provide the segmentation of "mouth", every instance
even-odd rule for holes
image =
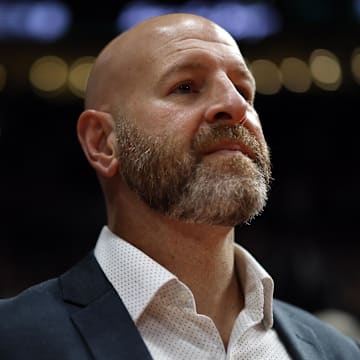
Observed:
[[[231,141],[226,141],[228,142],[223,142],[215,144],[214,145],[207,148],[202,152],[203,156],[215,155],[235,155],[238,153],[240,153],[246,156],[252,160],[255,160],[255,155],[253,151],[247,146],[244,143]]]

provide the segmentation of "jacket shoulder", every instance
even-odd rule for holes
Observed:
[[[72,348],[74,358],[80,359],[87,358],[81,349],[75,345],[79,340],[79,335],[72,323],[69,314],[69,308],[72,304],[65,304],[62,298],[61,290],[58,279],[52,279],[29,288],[14,297],[0,300],[0,359],[14,360],[30,358],[43,359],[68,359],[68,354],[66,349]]]
[[[346,360],[351,359],[360,359],[360,346],[355,340],[345,335],[330,325],[322,321],[315,316],[302,309],[279,300],[274,300],[274,308],[275,326],[280,334],[281,333],[286,340],[291,337],[290,333],[294,333],[296,337],[305,341],[309,341],[310,337],[307,335],[311,334],[312,337],[321,348],[325,354],[331,354],[331,359],[342,359]]]
[[[60,289],[57,283],[57,279],[52,279],[33,286],[10,298],[0,300],[0,317],[2,320],[0,326],[0,331],[4,331],[13,326],[20,327],[30,321],[32,322],[35,319],[42,320],[49,315],[48,312],[59,302],[60,296]]]

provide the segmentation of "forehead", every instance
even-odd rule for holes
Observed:
[[[149,88],[162,83],[161,79],[166,79],[166,73],[174,73],[179,69],[183,70],[200,69],[207,71],[215,64],[226,68],[227,71],[245,72],[252,83],[251,75],[246,66],[237,44],[233,38],[224,30],[213,23],[196,19],[182,19],[178,23],[173,17],[170,22],[158,24],[150,27],[146,24],[140,26],[127,34],[118,41],[117,56],[113,64],[115,68],[108,82],[127,96]]]
[[[154,46],[150,47],[147,56],[152,69],[155,73],[153,75],[158,74],[162,76],[168,72],[183,68],[192,64],[195,66],[203,65],[204,69],[208,65],[216,64],[226,67],[230,70],[236,70],[240,68],[247,70],[245,62],[235,41],[225,32],[214,28],[206,29],[202,28],[198,29],[195,28],[181,33],[161,34],[156,40]]]
[[[239,49],[234,39],[223,29],[212,23],[202,22],[197,22],[190,19],[177,25],[165,26],[160,27],[154,30],[153,41],[148,49],[154,60],[164,56],[168,58],[186,55],[187,52],[197,50],[200,52],[212,54],[215,56],[241,56]]]

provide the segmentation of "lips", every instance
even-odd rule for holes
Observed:
[[[253,151],[247,146],[244,143],[240,142],[228,141],[224,141],[224,142],[214,144],[214,145],[210,146],[203,151],[201,152],[204,156],[213,154],[219,152],[224,151],[235,152],[239,151],[248,157],[253,160],[255,159],[255,155]]]

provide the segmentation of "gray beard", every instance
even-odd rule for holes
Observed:
[[[214,133],[200,132],[194,139],[192,151],[185,151],[182,145],[172,137],[165,134],[161,137],[154,137],[143,134],[129,119],[119,118],[117,122],[117,135],[119,150],[119,157],[122,176],[132,191],[136,192],[139,196],[149,207],[158,211],[170,218],[192,223],[229,226],[250,222],[255,216],[261,213],[266,204],[270,178],[270,163],[267,147],[261,147],[252,135],[242,126],[235,130],[218,130]],[[216,140],[217,137],[228,137],[230,133],[242,139],[256,153],[256,162],[241,153],[232,156],[216,158],[206,162],[198,155],[202,145]]]
[[[197,223],[228,226],[233,226],[243,223],[249,223],[256,215],[260,214],[265,206],[267,199],[267,186],[260,173],[252,164],[250,159],[242,155],[238,155],[236,160],[233,158],[223,159],[217,163],[202,164],[197,167],[192,181],[187,183],[180,199],[170,210],[168,214],[171,218]],[[237,169],[240,165],[244,170],[242,174],[238,174],[232,173],[233,164],[235,160]]]

